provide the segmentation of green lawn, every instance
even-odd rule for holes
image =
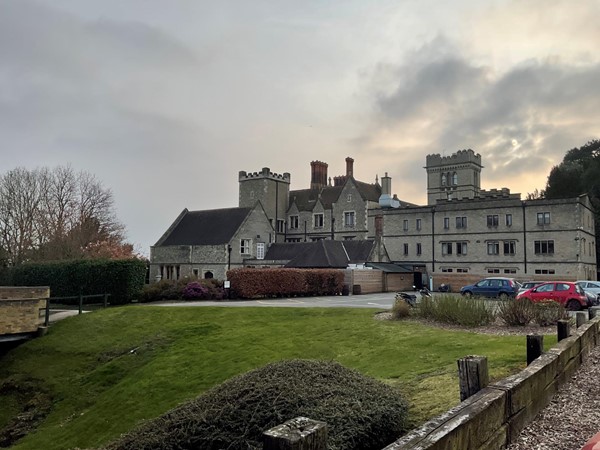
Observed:
[[[99,311],[67,319],[52,326],[48,335],[20,346],[4,357],[0,371],[0,380],[11,378],[17,382],[31,380],[44,385],[55,399],[52,411],[38,429],[19,442],[15,449],[58,449],[99,446],[131,428],[140,420],[155,417],[176,405],[233,376],[276,360],[298,358],[332,360],[389,383],[403,391],[411,403],[411,417],[414,424],[418,424],[458,403],[457,359],[470,354],[487,355],[492,378],[500,378],[525,366],[525,336],[487,336],[464,332],[446,331],[408,322],[383,322],[372,319],[375,310],[314,308],[177,308],[130,306]],[[15,398],[2,398],[0,393],[0,404],[14,406]],[[0,428],[8,421],[7,412],[0,414]],[[546,346],[556,342],[555,338],[546,337]]]

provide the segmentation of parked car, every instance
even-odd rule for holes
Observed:
[[[510,297],[515,297],[518,291],[520,284],[515,280],[511,278],[499,277],[489,277],[471,285],[463,286],[460,291],[461,294],[466,297],[475,296],[481,296],[495,298],[506,299]]]
[[[517,295],[517,300],[526,299],[533,302],[540,302],[546,300],[552,300],[559,303],[568,309],[573,311],[577,311],[589,306],[588,300],[582,288],[574,282],[568,282],[561,281],[557,282],[545,282],[533,288],[523,292]]]
[[[575,283],[580,286],[584,291],[586,295],[593,305],[600,305],[600,299],[599,297],[600,293],[600,282],[594,281],[580,280]]]
[[[525,291],[535,287],[543,283],[542,281],[528,281],[520,283],[520,287],[518,291],[518,294]]]

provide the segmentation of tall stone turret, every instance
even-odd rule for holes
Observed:
[[[448,200],[468,198],[471,199],[477,197],[481,191],[480,184],[480,176],[482,167],[481,160],[481,155],[476,153],[470,149],[465,150],[461,150],[449,156],[442,156],[438,154],[427,155],[426,159],[427,183],[428,204],[433,205],[439,200]]]
[[[251,207],[255,205],[257,201],[261,202],[265,211],[275,230],[278,242],[283,240],[285,230],[286,214],[289,204],[289,190],[292,176],[288,173],[278,174],[271,172],[269,168],[265,167],[261,172],[248,173],[244,171],[239,171],[239,207]]]

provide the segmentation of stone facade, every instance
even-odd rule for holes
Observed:
[[[426,160],[428,204],[433,206],[438,200],[457,199],[461,199],[465,198],[472,199],[476,197],[480,190],[480,176],[482,167],[481,162],[481,155],[474,153],[471,149],[459,151],[449,156],[442,156],[438,154],[427,155]]]
[[[435,206],[412,207],[397,209],[371,209],[369,213],[372,231],[377,216],[382,223],[382,229],[378,237],[384,246],[391,261],[425,267],[430,276],[438,274],[475,274],[479,276],[505,276],[526,279],[560,278],[565,280],[596,279],[595,233],[593,215],[589,200],[586,196],[570,199],[521,201],[505,191],[505,195],[479,197],[472,200],[455,200],[438,202]]]
[[[252,209],[238,229],[226,242],[209,245],[156,245],[151,247],[150,270],[150,281],[157,281],[163,279],[178,279],[184,277],[226,279],[227,270],[244,266],[244,260],[256,258],[261,250],[266,253],[268,244],[273,242],[275,234],[262,206],[258,203]]]

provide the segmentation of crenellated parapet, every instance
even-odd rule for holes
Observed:
[[[439,167],[444,167],[468,164],[474,164],[482,168],[481,159],[481,155],[470,149],[466,149],[464,150],[460,150],[448,156],[443,156],[439,154],[431,154],[426,156],[426,167],[429,169],[433,169]]]
[[[291,181],[291,177],[290,173],[276,174],[278,173],[271,172],[269,168],[265,167],[259,172],[253,172],[239,171],[239,182],[250,180],[265,179],[270,179],[276,181],[287,183],[289,184]]]

